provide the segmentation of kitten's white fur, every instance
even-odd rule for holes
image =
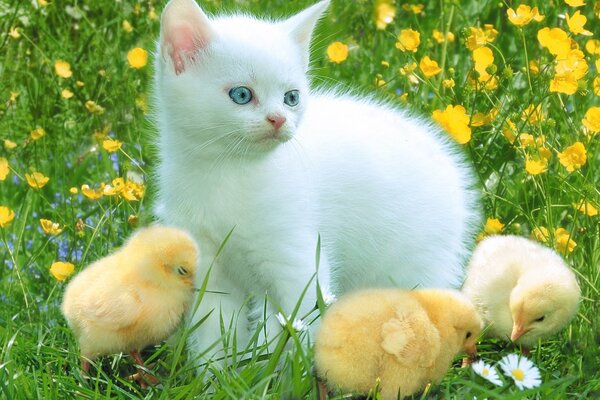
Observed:
[[[155,94],[158,107],[160,163],[157,171],[159,187],[157,214],[164,221],[191,231],[199,241],[202,257],[197,276],[202,280],[225,236],[235,227],[231,238],[211,271],[208,289],[217,293],[207,293],[193,319],[197,321],[212,309],[216,310],[193,335],[193,349],[199,353],[220,339],[219,312],[227,321],[241,311],[248,296],[267,294],[272,313],[276,305],[289,314],[315,271],[315,256],[318,234],[322,239],[320,282],[338,295],[355,288],[379,286],[422,287],[459,287],[463,278],[463,269],[479,219],[479,204],[470,167],[449,141],[429,122],[368,98],[309,91],[307,79],[309,36],[329,1],[321,2],[283,22],[268,22],[247,16],[207,17],[193,0],[172,0],[164,11],[156,68]],[[228,94],[231,87],[246,86],[252,89],[257,100],[242,106],[233,102]],[[300,105],[291,108],[283,103],[284,93],[293,89],[300,90]],[[313,308],[317,294],[313,284],[304,297],[302,312]],[[287,118],[277,135],[266,117],[276,114]],[[237,318],[238,340],[247,340],[247,317]]]

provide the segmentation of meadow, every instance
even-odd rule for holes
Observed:
[[[101,359],[90,379],[79,370],[78,347],[59,310],[63,290],[70,276],[120,245],[138,227],[152,222],[156,132],[152,122],[152,61],[164,0],[79,1],[75,0],[0,0],[0,399],[117,398],[235,398],[307,398],[316,396],[311,350],[299,345],[298,337],[307,334],[288,327],[270,356],[263,347],[233,360],[223,371],[208,366],[199,376],[185,353],[185,331],[172,342],[145,351],[153,369],[160,377],[161,385],[145,390],[125,378],[134,368],[129,356],[117,355]],[[507,233],[530,237],[556,249],[574,269],[582,288],[582,300],[578,314],[568,328],[534,348],[530,357],[541,371],[542,385],[522,392],[506,378],[504,386],[495,386],[467,368],[453,368],[443,381],[426,389],[423,398],[439,399],[600,398],[600,164],[600,0],[528,1],[529,9],[512,2],[464,0],[414,1],[372,0],[334,1],[313,42],[312,73],[314,87],[337,85],[376,96],[435,120],[458,142],[473,163],[482,193],[485,214],[480,236]],[[205,0],[200,3],[209,12],[239,10],[271,17],[285,17],[311,4],[313,0]],[[478,348],[482,358],[491,363],[520,350],[483,337]]]

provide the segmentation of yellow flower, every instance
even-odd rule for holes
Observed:
[[[381,74],[377,74],[375,77],[375,85],[378,87],[380,87],[386,84],[386,82]]]
[[[8,162],[6,158],[2,157],[0,157],[0,181],[4,181],[8,175],[10,171]]]
[[[110,153],[117,151],[121,148],[122,144],[122,142],[115,139],[116,140],[111,139],[107,139],[103,141],[103,148]]]
[[[432,116],[434,120],[445,130],[460,144],[464,144],[469,142],[471,138],[471,130],[469,126],[469,116],[463,106],[459,105],[456,106],[448,105],[445,110],[435,110]]]
[[[573,74],[574,79],[578,80],[584,77],[588,70],[588,66],[585,57],[584,53],[580,50],[576,49],[572,49],[565,57],[557,61],[555,70],[557,75]]]
[[[70,78],[72,75],[71,67],[69,63],[65,61],[61,60],[59,60],[55,62],[54,66],[55,72],[59,77],[64,78]]]
[[[85,83],[81,81],[76,81],[76,86],[81,88],[81,87],[85,86]]]
[[[442,85],[446,88],[450,89],[454,87],[455,85],[455,81],[452,79],[446,79],[442,81]]]
[[[574,74],[570,73],[565,74],[557,75],[550,81],[550,91],[553,92],[563,93],[569,95],[576,93],[578,86],[578,82]]]
[[[398,41],[397,41],[395,46],[402,51],[407,51],[416,52],[420,43],[420,33],[411,29],[402,29],[398,37]]]
[[[129,51],[127,55],[127,59],[130,67],[137,69],[143,68],[147,64],[148,56],[148,52],[142,48],[137,47]]]
[[[598,214],[598,209],[591,204],[590,202],[584,201],[582,200],[579,204],[575,204],[573,205],[576,210],[586,215],[591,217],[599,215]]]
[[[123,20],[122,25],[123,30],[127,33],[131,33],[133,30],[133,28],[131,24],[128,20]]]
[[[337,41],[330,44],[327,49],[327,55],[330,61],[338,64],[344,61],[348,58],[349,49],[347,45],[341,42]]]
[[[46,234],[49,234],[55,236],[59,234],[63,231],[58,223],[55,223],[50,220],[46,219],[40,219],[40,224],[43,230]]]
[[[582,121],[583,125],[590,131],[595,133],[596,132],[600,132],[600,107],[591,107],[586,113]]]
[[[574,7],[578,7],[582,6],[586,4],[583,0],[565,0],[565,3],[570,6]]]
[[[568,147],[562,152],[558,153],[560,163],[566,168],[568,172],[572,172],[577,169],[581,168],[586,163],[587,159],[586,150],[582,142],[577,142],[572,145]]]
[[[537,175],[543,173],[547,171],[548,161],[546,158],[540,158],[539,160],[535,160],[529,157],[526,157],[526,161],[525,166],[526,172],[531,175]]]
[[[566,21],[570,30],[574,35],[581,34],[587,36],[591,36],[592,34],[591,32],[584,29],[583,26],[587,23],[587,19],[583,14],[582,16],[579,10],[571,16],[565,13]]]
[[[402,6],[403,10],[414,13],[415,14],[419,14],[423,12],[424,6],[423,4],[415,4],[417,5],[411,4],[403,4]]]
[[[550,238],[550,234],[547,228],[542,226],[533,229],[532,234],[532,236],[536,238],[539,241],[544,243],[548,243],[548,241]]]
[[[555,229],[555,246],[558,251],[562,253],[571,253],[577,245],[575,241],[571,237],[570,233],[566,229],[562,228]]]
[[[82,194],[88,198],[92,200],[100,199],[103,195],[104,185],[100,185],[102,186],[97,190],[95,190],[89,187],[89,185],[85,184],[81,187]]]
[[[0,206],[0,228],[3,228],[9,224],[14,218],[14,211],[5,206]]]
[[[71,187],[69,190],[70,193],[72,194],[76,194],[78,193],[78,189],[75,187]]]
[[[49,5],[49,2],[46,0],[36,0],[37,5],[41,7],[45,7]]]
[[[382,30],[386,28],[394,19],[396,14],[396,9],[390,0],[377,0],[375,4],[375,22],[377,29]]]
[[[484,230],[485,234],[489,235],[493,235],[498,234],[502,232],[505,226],[499,219],[495,218],[488,218],[485,225]]]
[[[551,29],[546,27],[538,31],[537,38],[542,47],[547,47],[550,53],[560,58],[565,57],[569,52],[571,48],[571,42],[566,32],[559,28],[553,28]]]
[[[15,27],[11,27],[8,34],[14,39],[19,39],[21,36],[19,32],[19,28]]]
[[[3,145],[4,143],[4,148],[8,151],[13,149],[17,147],[17,144],[14,142],[8,139],[5,139]]]
[[[521,120],[527,121],[532,124],[536,124],[540,122],[544,119],[544,115],[540,105],[535,106],[531,103],[523,112],[521,116]]]
[[[9,99],[11,103],[16,103],[16,101],[19,95],[19,92],[15,92],[11,91],[10,94],[10,99]]]
[[[30,136],[32,140],[37,140],[41,138],[45,135],[45,131],[43,128],[39,127],[38,127],[30,132]]]
[[[508,19],[512,24],[520,27],[524,26],[528,24],[533,20],[538,22],[542,21],[545,17],[542,15],[540,15],[537,7],[532,8],[527,5],[522,4],[518,6],[516,12],[511,7],[507,11]]]
[[[32,188],[39,189],[43,188],[48,182],[49,181],[49,177],[44,176],[42,173],[38,172],[33,172],[30,174],[25,174],[26,179],[28,183]]]
[[[93,114],[103,114],[105,111],[104,107],[103,107],[99,105],[95,102],[91,100],[87,100],[89,101],[86,101],[85,106],[88,111]]]
[[[539,74],[539,62],[536,60],[531,60],[529,63],[529,68],[530,72],[532,75],[536,75]]]
[[[535,144],[535,141],[534,136],[528,133],[521,133],[519,136],[519,141],[521,145],[521,147],[526,147]]]
[[[509,119],[507,119],[505,124],[503,125],[502,130],[503,135],[510,144],[514,143],[516,139],[516,131],[517,133],[516,125]]]
[[[73,97],[74,93],[68,89],[63,89],[61,92],[61,96],[66,99],[69,99]]]
[[[427,55],[420,60],[419,67],[420,69],[427,78],[429,78],[438,74],[442,71],[437,62],[436,61],[431,59],[430,59]]]
[[[490,48],[486,47],[480,47],[472,51],[474,52],[472,54],[475,64],[475,70],[480,74],[480,78],[482,76],[490,75],[486,70],[489,66],[493,64],[494,58],[493,52]]]
[[[433,35],[432,35],[435,41],[440,44],[444,43],[446,41],[450,43],[454,42],[455,38],[455,35],[451,32],[449,31],[445,37],[444,33],[436,29],[433,30]]]
[[[600,40],[595,39],[591,39],[586,42],[585,47],[586,51],[591,55],[600,55]]]
[[[67,262],[62,262],[58,261],[53,263],[50,268],[50,273],[59,281],[65,281],[68,277],[72,275],[74,271],[74,264]]]
[[[476,49],[494,41],[498,33],[493,27],[492,25],[486,25],[484,29],[474,27],[470,27],[470,35],[467,37],[466,42],[467,48],[472,51]]]

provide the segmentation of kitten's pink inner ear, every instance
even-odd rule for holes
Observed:
[[[193,60],[196,53],[209,44],[213,35],[208,18],[194,0],[172,0],[165,8],[161,21],[161,52],[166,59],[166,51],[173,62],[174,69],[177,75],[184,73],[186,66],[186,61]]]

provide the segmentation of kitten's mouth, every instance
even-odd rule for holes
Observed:
[[[282,143],[286,142],[291,139],[291,135],[276,131],[273,131],[266,134],[262,135],[257,138],[255,142],[261,144],[265,144],[265,145]]]

